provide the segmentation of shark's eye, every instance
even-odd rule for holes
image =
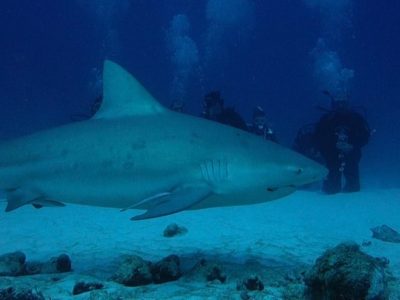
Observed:
[[[303,172],[303,168],[298,168],[296,172],[297,175],[299,175]]]

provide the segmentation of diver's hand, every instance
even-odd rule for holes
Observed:
[[[336,148],[341,151],[345,153],[347,153],[353,150],[353,145],[350,144],[346,142],[337,142],[336,144]]]

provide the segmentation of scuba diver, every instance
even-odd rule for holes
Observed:
[[[95,115],[100,108],[102,104],[103,100],[103,96],[101,95],[99,95],[94,101],[91,106],[90,109],[90,118]]]
[[[329,171],[328,175],[323,185],[323,191],[328,194],[334,194],[340,192],[356,192],[360,190],[359,168],[359,164],[361,157],[361,148],[368,143],[371,132],[368,124],[363,116],[351,108],[347,97],[334,98],[329,92],[323,92],[331,98],[331,110],[327,112],[323,115],[315,126],[314,137],[315,146],[322,156]],[[342,174],[345,180],[345,184],[342,190]]]
[[[299,129],[297,133],[293,144],[292,149],[301,154],[320,163],[323,163],[323,159],[318,149],[316,144],[314,135],[315,129],[315,123],[311,123],[305,125]]]
[[[245,122],[242,118],[233,108],[229,107],[224,107],[224,100],[222,99],[219,91],[213,91],[205,95],[203,105],[203,112],[202,114],[204,118],[211,120],[234,127],[240,129],[247,131],[248,130],[247,126]]]
[[[275,134],[273,130],[267,124],[267,120],[266,115],[262,107],[258,106],[254,108],[253,113],[253,119],[252,124],[248,125],[249,132],[253,133],[262,137],[266,140],[269,140],[277,143],[277,139]]]
[[[101,95],[100,95],[96,97],[90,107],[90,109],[88,113],[79,114],[71,116],[70,119],[75,122],[77,121],[81,121],[89,119],[93,117],[97,112],[100,108],[102,104],[103,100],[103,96]]]

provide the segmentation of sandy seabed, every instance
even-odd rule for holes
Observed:
[[[327,196],[315,191],[299,191],[283,199],[258,205],[220,208],[183,212],[165,217],[142,221],[129,221],[138,211],[133,210],[122,212],[116,209],[71,205],[61,208],[45,208],[38,210],[28,206],[9,213],[0,212],[0,254],[18,250],[24,252],[29,260],[47,260],[62,253],[69,254],[73,265],[73,273],[63,274],[57,282],[49,283],[43,275],[33,276],[33,280],[46,296],[56,299],[71,299],[72,287],[76,281],[95,278],[106,281],[106,289],[96,294],[85,293],[74,297],[74,299],[240,299],[240,292],[236,291],[236,281],[249,274],[258,274],[266,286],[263,292],[253,295],[254,299],[283,299],[282,292],[288,288],[280,286],[288,272],[296,272],[312,264],[327,249],[345,241],[354,241],[359,244],[370,241],[370,245],[361,247],[369,255],[388,258],[390,270],[396,277],[400,277],[400,244],[390,243],[372,239],[370,228],[385,224],[400,231],[400,189],[384,190],[375,189],[358,193]],[[171,283],[133,288],[126,288],[107,280],[116,269],[118,259],[124,254],[141,256],[145,259],[155,261],[174,253],[181,258],[183,270],[188,270],[202,258],[224,264],[228,278],[225,284],[209,283],[186,277]],[[163,229],[172,222],[189,229],[186,234],[172,238],[163,237]],[[0,287],[23,281],[23,277],[14,278],[4,277],[0,279]],[[5,201],[0,203],[0,209],[4,211]],[[113,297],[117,292],[121,295]]]

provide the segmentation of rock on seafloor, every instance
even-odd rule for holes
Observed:
[[[191,297],[195,299],[241,299],[246,296],[250,299],[281,299],[285,293],[289,295],[290,290],[298,292],[298,286],[302,281],[293,278],[301,278],[297,276],[287,276],[292,273],[301,274],[299,270],[290,270],[286,268],[270,268],[254,261],[244,264],[235,264],[219,261],[208,261],[201,259],[189,270],[179,270],[177,256],[171,255],[156,263],[152,263],[138,257],[128,259],[129,264],[125,266],[142,266],[145,270],[149,281],[152,269],[151,265],[156,266],[155,271],[159,279],[168,274],[163,283],[156,283],[153,276],[153,282],[145,285],[127,286],[114,281],[101,279],[81,274],[73,273],[40,274],[14,277],[0,277],[0,294],[9,295],[12,291],[15,295],[23,293],[27,295],[35,294],[37,298],[22,298],[35,300],[42,296],[46,299],[91,299],[187,299]],[[251,278],[251,274],[257,274],[258,278],[266,279],[264,289],[246,290],[246,295],[237,290],[237,281]],[[0,298],[9,300],[18,298]]]
[[[382,225],[370,229],[372,230],[373,236],[371,237],[387,242],[396,243],[400,243],[400,235],[397,231],[390,227],[386,225]]]
[[[158,284],[176,280],[181,276],[180,263],[179,257],[175,255],[171,255],[158,262],[154,263],[145,260],[139,256],[135,255],[130,256],[124,256],[117,270],[111,279],[126,286],[139,286],[154,283]]]
[[[333,248],[326,251],[322,256],[318,258],[315,264],[312,268],[306,275],[305,282],[308,287],[309,297],[316,300],[324,299],[328,300],[338,299],[349,300],[353,299],[376,300],[383,300],[389,298],[388,283],[390,276],[387,269],[388,261],[384,259],[373,257],[361,251],[359,245],[352,242],[340,244]]]
[[[26,261],[26,255],[20,251],[15,251],[17,252],[7,253],[0,256],[0,276],[21,276],[39,274],[48,274],[69,272],[72,270],[72,266],[71,261],[68,255],[62,254],[57,257],[53,257],[49,259],[49,261],[42,262],[36,261]]]
[[[164,229],[163,236],[169,238],[177,236],[186,234],[188,232],[187,228],[186,228],[175,223],[171,223]]]
[[[17,252],[7,253],[0,256],[0,276],[17,276],[23,274],[26,260],[26,257],[24,253],[19,251],[15,251]]]
[[[121,264],[117,267],[114,275],[110,278],[110,274],[103,274],[102,278],[71,272],[67,273],[39,274],[13,277],[9,276],[0,277],[0,300],[74,299],[78,300],[162,299],[270,299],[298,300],[321,299],[373,299],[398,300],[400,295],[398,291],[399,281],[391,277],[386,269],[388,262],[383,259],[374,258],[360,251],[357,244],[347,243],[328,250],[319,258],[313,267],[306,265],[264,265],[252,259],[238,265],[222,258],[206,258],[196,254],[189,258],[191,265],[181,263],[181,258],[176,255],[170,255],[157,262],[152,262],[135,255],[121,257]],[[338,298],[334,291],[327,294],[323,292],[331,288],[332,282],[342,284],[339,288],[347,289],[344,298]],[[352,290],[353,285],[364,288],[356,291]],[[362,270],[351,274],[349,270]]]

